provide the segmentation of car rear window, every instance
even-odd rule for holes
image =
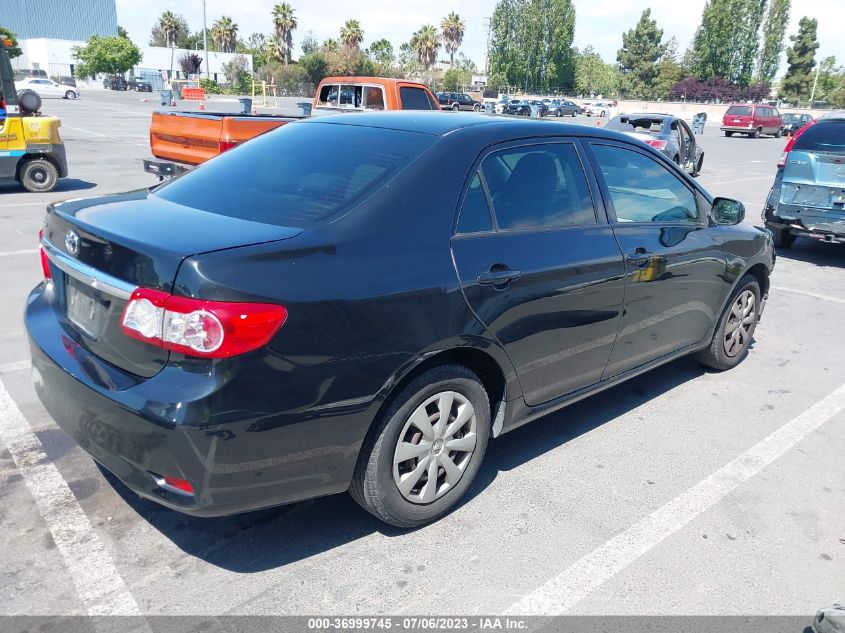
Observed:
[[[411,132],[350,125],[305,122],[289,124],[255,138],[241,146],[219,156],[156,190],[154,195],[169,201],[208,212],[266,224],[304,228],[353,206],[377,191],[435,141],[437,137]]]
[[[845,121],[820,121],[806,129],[801,135],[796,138],[792,149],[800,151],[820,152],[841,154],[845,154]]]
[[[749,106],[731,106],[726,113],[727,115],[742,116],[752,116],[752,108]]]
[[[607,124],[606,128],[617,131],[630,132],[632,131],[658,133],[662,130],[664,123],[664,119],[660,118],[620,116],[613,119]]]
[[[426,91],[420,88],[404,86],[400,88],[400,94],[401,106],[403,110],[434,110],[438,108],[430,100]]]

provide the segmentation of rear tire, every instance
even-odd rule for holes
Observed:
[[[394,399],[376,422],[364,442],[349,490],[351,495],[364,509],[388,524],[403,528],[413,528],[436,520],[452,509],[470,486],[479,469],[485,453],[490,433],[490,408],[488,395],[477,376],[463,365],[447,364],[429,369],[412,380]],[[442,427],[440,407],[448,407]],[[407,459],[396,461],[401,452]],[[464,415],[468,417],[462,422],[457,418]],[[426,434],[422,429],[423,425],[429,427]]]
[[[733,132],[725,131],[725,136],[728,137],[732,137],[734,133]]]
[[[761,302],[761,291],[758,281],[753,275],[747,274],[739,282],[733,292],[719,320],[710,345],[696,354],[697,361],[707,367],[720,371],[734,368],[746,356],[758,321]]]
[[[781,137],[783,134],[783,130],[779,128],[775,133],[775,138],[781,138]]]
[[[59,177],[58,169],[49,161],[45,159],[30,159],[22,167],[19,175],[20,183],[27,191],[35,193],[40,193],[52,191],[55,187],[58,181]]]
[[[754,132],[749,135],[752,138],[756,139],[760,138],[762,132],[762,128],[757,128]]]
[[[456,102],[455,104],[453,104],[452,109],[453,111],[457,111],[459,110],[459,106]]]
[[[699,158],[693,171],[691,175],[696,178],[700,173],[703,166],[703,155],[699,157]]]
[[[768,227],[773,235],[773,243],[776,248],[786,249],[790,248],[796,239],[796,236],[792,234],[786,229],[775,227]]]

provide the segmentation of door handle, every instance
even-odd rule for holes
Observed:
[[[482,285],[487,285],[502,286],[508,284],[521,278],[521,271],[509,269],[502,270],[494,270],[479,274],[477,278],[478,283]]]
[[[653,259],[654,254],[641,247],[635,250],[634,252],[627,255],[628,262],[635,264],[641,267],[645,266],[649,262]]]

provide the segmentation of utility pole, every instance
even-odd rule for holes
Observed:
[[[486,40],[485,56],[484,71],[485,76],[489,77],[489,51],[490,45],[491,23],[491,17],[485,17],[483,23],[487,33]]]
[[[816,71],[811,94],[809,107],[812,108],[813,104],[819,76],[820,71],[821,63],[818,63]]]
[[[206,18],[206,0],[203,0],[203,38],[204,50],[206,73],[206,78],[210,80],[210,72],[208,60],[208,34]]]

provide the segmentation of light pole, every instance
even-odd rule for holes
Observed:
[[[489,53],[490,43],[491,21],[491,17],[485,17],[483,23],[486,30],[486,40],[485,55],[484,72],[485,76],[489,76]]]
[[[206,78],[210,80],[210,71],[208,61],[208,35],[206,17],[206,0],[203,0],[203,36],[204,52],[206,72]]]
[[[809,107],[812,108],[813,104],[819,76],[821,66],[821,62],[817,66],[817,68],[814,79],[810,100]]]

